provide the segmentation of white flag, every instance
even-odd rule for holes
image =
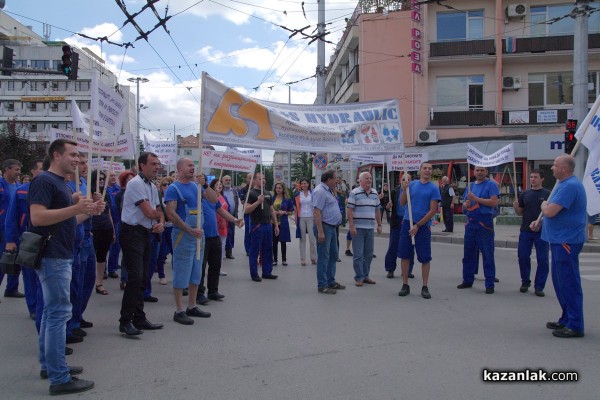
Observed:
[[[501,149],[490,155],[486,155],[474,147],[468,144],[467,158],[467,163],[473,165],[483,167],[489,167],[503,164],[509,162],[515,161],[514,148],[513,142]]]
[[[591,151],[594,146],[600,139],[600,96],[599,96],[588,114],[580,124],[575,135],[576,139],[586,146]]]

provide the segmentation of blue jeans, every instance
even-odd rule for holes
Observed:
[[[81,246],[80,248],[81,243],[75,243],[74,258],[72,265],[72,277],[70,287],[70,299],[72,306],[72,318],[68,321],[67,328],[67,336],[72,336],[72,329],[80,328],[80,324],[82,316],[81,308],[83,289],[83,284],[85,277],[85,271],[82,267],[80,258]]]
[[[269,223],[267,224],[258,224],[252,225],[252,229],[250,243],[249,264],[251,277],[258,277],[258,270],[257,266],[259,254],[261,254],[262,272],[262,276],[268,276],[272,274],[272,270],[273,256],[272,252],[273,232],[273,226]]]
[[[531,283],[530,277],[531,269],[531,256],[532,250],[534,243],[536,249],[537,267],[534,285],[535,290],[543,290],[545,286],[549,272],[549,244],[541,239],[541,232],[532,232],[524,231],[520,233],[518,245],[518,259],[522,284],[529,287]]]
[[[486,288],[494,288],[495,271],[494,248],[494,240],[493,219],[490,217],[480,221],[469,220],[465,227],[464,242],[463,267],[463,282],[469,284],[474,283],[474,276],[478,267],[478,250],[481,251],[482,257]]]
[[[369,277],[370,267],[373,256],[374,246],[374,230],[370,229],[356,228],[357,233],[352,238],[353,260],[353,265],[355,273],[354,281],[362,282]]]
[[[228,233],[226,243],[226,255],[230,255],[235,243],[235,229],[236,227],[234,223],[229,222],[228,225]]]
[[[324,288],[335,284],[336,265],[339,254],[338,255],[337,234],[336,227],[322,223],[323,229],[325,237],[325,241],[321,243],[317,239],[317,282],[318,288]],[[315,225],[314,230],[315,235],[318,239],[318,232]]]
[[[109,256],[107,262],[107,269],[109,273],[113,272],[117,272],[119,269],[119,265],[120,245],[118,240],[115,240],[111,245],[109,249]],[[114,223],[115,237],[118,238],[120,230],[120,221]]]
[[[579,267],[579,261],[578,257],[584,244],[580,243],[578,244],[551,244],[552,258],[552,279],[558,301],[561,307],[562,314],[558,322],[575,331],[583,333],[584,329],[583,304],[583,297]]]
[[[245,214],[244,217],[245,230],[244,241],[244,245],[247,256],[248,255],[250,254],[250,228],[251,230],[250,218],[249,214]]]
[[[83,318],[83,314],[85,311],[95,285],[96,273],[96,262],[95,251],[93,243],[93,237],[88,235],[88,237],[83,239],[80,255],[81,268],[83,276],[81,291],[81,318]]]
[[[39,358],[41,369],[47,371],[51,385],[62,384],[70,381],[71,379],[65,357],[66,325],[71,316],[70,289],[72,259],[62,259],[42,258],[40,267],[37,271],[41,283],[44,300],[44,306],[39,335]]]
[[[37,275],[34,269],[25,267],[22,270],[23,283],[25,298],[27,304],[28,310],[30,314],[36,314],[37,291],[38,281]]]

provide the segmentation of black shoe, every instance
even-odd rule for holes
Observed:
[[[282,266],[288,266],[288,264],[286,260],[282,261]]]
[[[188,296],[189,292],[188,294],[188,289],[186,288],[187,289],[183,289],[183,291],[182,295],[184,296]]]
[[[108,275],[106,270],[103,275],[103,279],[105,280],[108,279]]]
[[[5,292],[4,297],[11,298],[24,298],[25,296],[23,293],[16,291],[12,292]]]
[[[529,287],[529,285],[521,285],[520,289],[519,289],[521,293],[526,293],[528,291]]]
[[[183,311],[179,312],[175,312],[173,318],[174,321],[179,323],[183,325],[193,325],[194,323],[193,319],[192,319]]]
[[[413,273],[409,273],[408,277],[411,279],[414,279],[415,277]]]
[[[74,328],[71,333],[75,336],[83,337],[87,336],[87,334],[83,329],[79,328]]]
[[[67,355],[71,355],[73,353],[73,349],[69,347],[65,347],[65,356]]]
[[[278,261],[276,260],[274,260],[272,264],[273,266],[277,266],[278,265]]]
[[[110,272],[109,274],[108,272],[108,277],[113,278],[111,279],[115,279],[119,278],[119,277],[118,273],[114,272]]]
[[[422,288],[421,295],[424,299],[431,299],[431,295],[428,290],[428,288],[427,286],[423,286]]]
[[[391,278],[390,279],[394,278],[394,272],[392,271],[388,271],[387,276],[387,278]]]
[[[346,256],[348,256],[352,257],[353,256],[353,252],[352,254],[351,250],[346,250],[345,253]]]
[[[197,306],[192,308],[187,308],[185,312],[187,316],[190,316],[202,318],[209,318],[211,317],[211,313],[200,310]]]
[[[125,324],[120,324],[119,329],[120,333],[124,333],[128,336],[134,336],[143,334],[142,330],[138,329],[131,323],[127,323]]]
[[[196,304],[203,305],[205,305],[209,303],[209,301],[207,297],[202,293],[198,293],[196,301]]]
[[[378,257],[374,254],[372,256],[373,259]]]
[[[336,294],[337,292],[336,290],[329,287],[321,287],[323,288],[318,288],[318,292],[320,293],[327,294]]]
[[[336,262],[341,262],[341,259],[339,258],[337,258]]]
[[[262,279],[265,279],[274,280],[278,278],[278,275],[274,275],[272,274],[270,275],[264,275],[263,274]]]
[[[470,288],[474,285],[471,283],[466,283],[464,282],[460,284],[456,287],[459,289],[463,289]]]
[[[83,328],[89,328],[93,327],[93,323],[91,322],[89,322],[83,319],[81,319],[80,323],[80,327]]]
[[[69,368],[69,372],[71,376],[81,374],[83,371],[83,367],[79,366],[70,366]],[[48,374],[46,370],[41,370],[40,373],[40,378],[43,379],[48,379]]]
[[[575,331],[569,328],[565,327],[563,327],[563,328],[555,330],[552,332],[553,336],[561,338],[579,338],[584,336],[584,333],[582,332]]]
[[[54,385],[50,385],[49,392],[52,395],[57,395],[66,394],[77,393],[89,390],[94,387],[94,381],[82,380],[72,376],[70,381],[66,383]]]
[[[537,290],[536,288],[535,293],[535,295],[539,297],[544,297],[545,295],[544,291],[542,290]]]
[[[252,281],[257,282],[261,282],[262,280],[261,278],[257,276],[253,276],[252,278],[251,276]]]
[[[142,330],[155,330],[162,329],[164,325],[162,324],[154,324],[149,321],[147,319],[133,324],[137,329]]]
[[[494,294],[495,291],[494,288],[486,288],[485,291],[486,294]]]
[[[66,344],[70,344],[79,343],[83,342],[84,340],[82,337],[73,335],[71,335],[66,337]]]
[[[213,292],[215,293],[209,293],[208,295],[208,299],[212,300],[221,301],[226,296],[224,295],[223,295],[218,292]]]
[[[406,284],[403,284],[403,285],[400,292],[397,294],[402,297],[406,296],[410,294],[410,286]]]
[[[227,257],[225,258],[230,259],[235,259],[235,257],[233,255],[229,254],[225,256]]]
[[[499,283],[500,282],[498,278],[494,278],[494,282],[497,283]]]
[[[547,322],[546,325],[547,328],[553,330],[561,329],[565,327],[564,325],[557,322]]]
[[[345,290],[346,288],[346,286],[344,285],[342,285],[336,282],[332,285],[329,286],[329,288],[337,290]]]
[[[34,313],[29,313],[29,315],[30,319],[35,321],[36,317],[36,314]]]
[[[157,298],[153,296],[145,296],[143,300],[145,302],[155,303],[158,302],[158,298]]]

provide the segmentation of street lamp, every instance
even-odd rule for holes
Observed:
[[[136,82],[137,89],[136,100],[137,105],[136,109],[137,113],[137,119],[136,124],[137,122],[136,141],[135,154],[136,162],[139,155],[140,147],[139,149],[140,137],[140,110],[143,105],[144,104],[140,105],[140,83],[146,83],[150,81],[146,78],[140,77],[131,77],[126,79],[131,82]]]

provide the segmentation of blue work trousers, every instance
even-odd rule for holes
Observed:
[[[261,257],[262,273],[263,276],[268,276],[272,274],[272,252],[273,230],[272,224],[269,223],[265,224],[258,224],[252,225],[252,229],[250,241],[249,265],[251,277],[258,277],[258,258],[260,253]]]
[[[88,234],[87,238],[84,238],[81,246],[80,255],[81,268],[83,275],[83,285],[81,291],[81,317],[82,319],[92,293],[94,289],[96,277],[96,259],[92,236]]]
[[[549,245],[546,241],[542,240],[540,232],[534,232],[522,231],[519,236],[518,249],[518,259],[522,284],[529,287],[531,283],[530,277],[531,271],[531,259],[532,249],[535,244],[536,250],[537,268],[535,276],[534,286],[535,290],[543,290],[545,286],[549,272]]]
[[[584,329],[583,304],[583,295],[579,267],[579,261],[578,257],[584,244],[580,243],[578,244],[551,244],[552,260],[552,279],[558,301],[561,307],[562,313],[558,322],[575,331],[583,333]]]
[[[119,266],[120,246],[119,240],[114,240],[110,246],[109,251],[109,256],[107,262],[107,269],[109,273],[116,272],[119,270]],[[115,237],[118,238],[120,230],[120,222],[116,222],[114,225]]]
[[[481,251],[485,278],[485,288],[494,288],[495,271],[494,248],[494,239],[493,220],[490,218],[480,221],[470,219],[465,226],[464,243],[463,268],[463,282],[469,284],[473,283],[475,274],[478,266],[478,250]]]

